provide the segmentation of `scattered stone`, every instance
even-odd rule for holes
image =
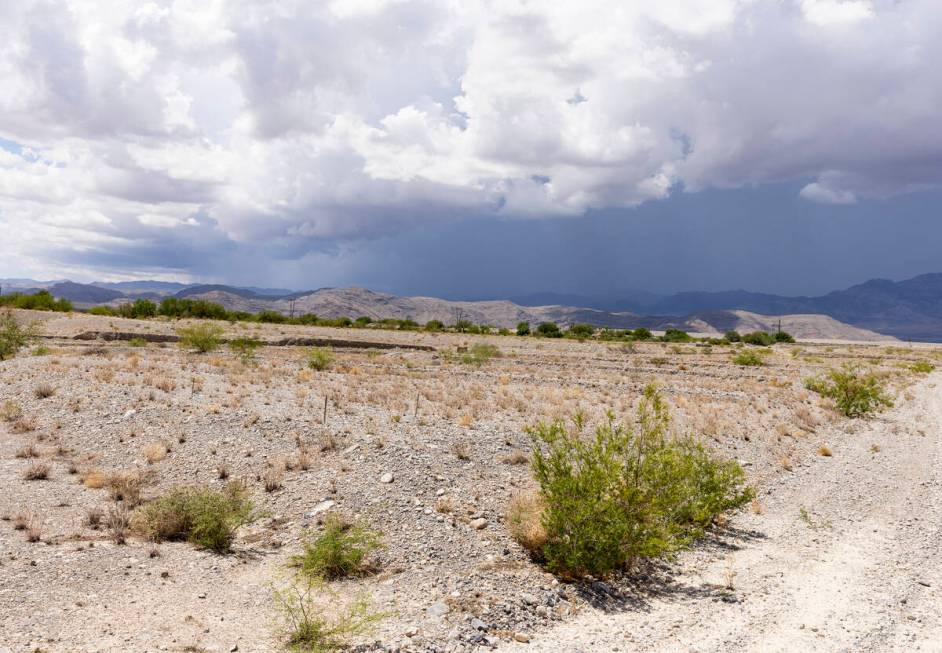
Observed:
[[[380,477],[380,482],[385,484],[389,484],[393,482],[395,477],[391,472],[386,472]]]
[[[530,636],[524,633],[518,632],[513,635],[514,640],[521,643],[528,643],[530,640]]]
[[[487,519],[483,518],[474,519],[470,523],[471,528],[477,530],[481,530],[486,527],[488,523]]]

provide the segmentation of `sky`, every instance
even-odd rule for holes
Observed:
[[[942,106],[942,4],[936,0],[696,0],[547,2],[450,0],[20,0],[0,5],[0,277],[67,278],[80,281],[148,278],[294,288],[358,285],[395,293],[477,298],[515,296],[547,291],[604,297],[637,290],[659,292],[740,288],[787,294],[817,294],[876,277],[900,279],[942,269],[938,254],[942,239],[942,134],[937,107]]]

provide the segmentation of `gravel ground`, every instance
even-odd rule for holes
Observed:
[[[923,545],[938,525],[938,477],[931,474],[940,417],[934,383],[899,366],[938,355],[936,350],[864,345],[779,345],[760,369],[731,365],[729,348],[643,344],[630,347],[607,343],[266,326],[230,329],[272,341],[284,337],[337,337],[432,345],[437,351],[338,349],[329,371],[306,370],[299,347],[265,347],[249,366],[226,350],[200,356],[169,346],[79,342],[69,339],[88,330],[173,334],[171,322],[31,314],[41,320],[49,353],[0,362],[0,407],[8,401],[23,413],[0,424],[0,645],[15,651],[276,651],[284,647],[270,593],[293,575],[286,562],[330,510],[368,522],[384,537],[375,575],[331,584],[341,601],[364,591],[387,617],[360,643],[361,650],[468,651],[495,645],[540,650],[788,650],[789,640],[822,650],[883,650],[910,641],[892,618],[906,597],[905,625],[928,641],[939,620],[930,600],[940,580]],[[630,419],[643,384],[656,380],[672,406],[677,430],[698,432],[718,451],[741,460],[761,495],[762,514],[743,513],[675,563],[651,570],[649,577],[580,585],[560,584],[508,537],[503,522],[507,501],[531,484],[527,464],[515,464],[530,445],[523,427],[536,421],[585,413],[591,423],[611,408]],[[148,498],[178,484],[224,485],[219,468],[246,483],[265,517],[239,531],[233,555],[218,556],[182,543],[113,542],[108,530],[87,525],[89,509],[111,510],[115,503],[87,480],[96,473],[137,470],[149,475]],[[801,386],[805,376],[851,360],[890,374],[899,407],[869,422],[847,422]],[[859,630],[853,621],[830,616],[845,585],[857,598],[844,611],[869,615],[867,640],[827,639]],[[461,364],[457,349],[481,341],[494,343],[503,355],[479,367]],[[897,604],[877,603],[857,585],[866,574]],[[49,465],[48,480],[25,480],[24,472],[37,461]],[[809,608],[821,596],[824,605],[803,617],[797,607]],[[275,476],[281,486],[267,493],[262,481]],[[909,568],[922,573],[914,586],[908,579]],[[797,517],[804,506],[814,527]]]

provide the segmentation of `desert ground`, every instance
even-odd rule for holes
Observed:
[[[292,338],[343,339],[363,346],[335,346],[332,366],[320,371],[306,367],[304,346],[261,346],[254,361],[244,361],[226,348],[198,355],[170,343],[107,340],[108,334],[172,335],[180,322],[20,312],[17,318],[38,323],[41,339],[0,366],[0,652],[281,651],[285,635],[271,593],[291,580],[290,558],[330,512],[360,521],[379,531],[383,542],[369,575],[330,583],[330,605],[366,595],[382,619],[355,643],[360,651],[623,651],[942,651],[942,555],[938,546],[942,516],[942,373],[913,371],[914,362],[942,362],[942,348],[894,343],[800,343],[775,345],[760,367],[733,364],[734,347],[697,344],[625,343],[244,324],[226,325],[227,337],[253,336],[272,343]],[[513,495],[532,489],[527,425],[582,413],[591,425],[610,411],[630,422],[644,385],[654,381],[668,399],[677,433],[695,433],[717,452],[741,462],[758,497],[749,508],[730,516],[692,549],[636,575],[583,583],[562,582],[544,570],[508,534],[504,516]],[[149,542],[129,533],[124,542],[91,515],[106,515],[119,505],[101,479],[124,472],[145,479],[144,500],[181,484],[220,487],[234,478],[244,481],[261,516],[239,529],[232,554],[216,555],[185,542]],[[867,419],[848,419],[804,386],[804,380],[848,361],[884,375],[895,407]],[[477,366],[462,363],[458,350],[485,341],[501,354]],[[29,473],[44,464],[46,479]]]

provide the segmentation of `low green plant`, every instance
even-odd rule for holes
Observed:
[[[249,523],[257,517],[245,487],[241,483],[231,482],[221,491],[205,487],[175,487],[160,497],[136,509],[131,518],[131,527],[134,532],[154,542],[166,540],[186,540],[200,547],[219,553],[228,552],[231,548],[236,529],[243,524]]]
[[[128,342],[129,346],[137,348],[142,348],[147,346],[148,342],[147,340],[141,337],[132,337]]]
[[[729,330],[724,334],[724,338],[730,343],[741,342],[742,338],[741,334],[740,334],[735,330]]]
[[[332,364],[334,357],[331,348],[312,347],[307,354],[307,366],[312,369],[319,371],[325,370]]]
[[[758,331],[745,334],[741,336],[742,342],[752,345],[765,346],[772,346],[776,341],[776,337],[766,332]]]
[[[531,332],[530,327],[530,323],[525,321],[517,323],[516,330],[516,335],[521,336],[528,336]]]
[[[207,353],[218,348],[224,329],[219,325],[211,323],[197,323],[192,325],[178,328],[177,333],[180,337],[180,346],[187,349],[192,349],[199,353]]]
[[[372,552],[382,547],[379,534],[361,524],[351,524],[333,514],[329,514],[325,520],[322,531],[315,537],[304,542],[304,553],[292,557],[291,562],[298,567],[301,574],[330,580],[365,573],[368,569],[367,559]]]
[[[33,350],[32,354],[35,356],[45,356],[51,353],[51,350],[47,347],[43,345],[39,345]]]
[[[255,360],[256,354],[256,350],[261,344],[258,339],[251,337],[241,337],[229,341],[229,347],[232,352],[237,355],[243,364],[248,364]]]
[[[442,321],[433,319],[428,321],[424,327],[426,331],[431,332],[440,332],[444,330],[444,324]]]
[[[631,337],[636,340],[645,341],[650,340],[654,337],[650,330],[644,327],[640,327],[631,332]]]
[[[737,365],[744,366],[761,366],[766,364],[762,356],[758,352],[747,350],[739,353],[732,357],[732,362]]]
[[[561,338],[563,335],[557,324],[550,322],[545,322],[538,325],[536,332],[538,336],[552,338]]]
[[[0,315],[0,361],[13,357],[23,348],[27,346],[37,335],[35,326],[31,324],[23,325],[18,322],[11,311],[3,311]]]
[[[823,377],[813,377],[805,380],[805,388],[833,400],[836,408],[844,415],[851,418],[862,417],[893,405],[892,399],[886,394],[882,377],[872,373],[862,373],[858,367],[851,365],[845,365],[841,368],[828,370]]]
[[[637,431],[615,422],[613,414],[590,435],[583,434],[581,418],[570,431],[561,422],[541,423],[528,430],[534,442],[533,469],[543,503],[541,522],[547,539],[540,550],[550,570],[565,577],[602,576],[630,567],[639,559],[666,556],[692,543],[721,512],[741,506],[752,499],[753,491],[746,486],[744,472],[735,461],[722,460],[711,454],[692,437],[671,438],[668,433],[670,415],[666,404],[653,385],[647,386],[639,408]]]
[[[373,611],[367,594],[359,594],[354,600],[344,603],[337,594],[321,578],[309,576],[299,576],[287,587],[273,591],[275,606],[283,621],[283,633],[289,650],[306,653],[329,653],[347,649],[353,637],[370,632],[375,625],[387,615]]]
[[[461,362],[465,364],[480,366],[486,363],[495,357],[500,357],[500,350],[494,345],[483,343],[478,343],[470,347],[461,357]]]
[[[932,364],[925,361],[918,361],[909,366],[910,370],[916,373],[924,374],[928,374],[934,371],[935,365]]]
[[[584,340],[592,337],[595,332],[595,328],[589,324],[574,324],[569,328],[567,335],[580,340]]]

